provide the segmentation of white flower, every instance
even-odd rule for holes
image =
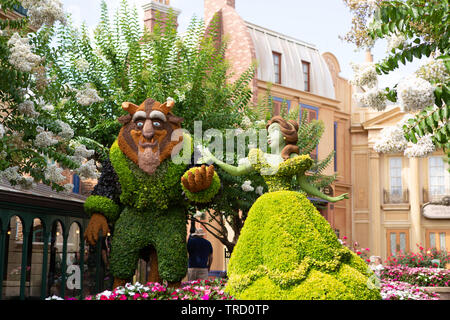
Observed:
[[[22,179],[18,181],[19,186],[21,189],[28,190],[32,188],[35,184],[34,183],[34,179],[31,177],[22,177]]]
[[[413,112],[417,111],[434,104],[434,90],[433,86],[429,82],[414,75],[411,75],[401,80],[398,84],[397,89],[398,100],[401,105],[402,110],[406,112],[412,111]]]
[[[54,106],[50,104],[47,104],[41,107],[42,109],[43,110],[49,112],[55,111],[54,110]]]
[[[71,193],[73,189],[74,185],[69,183],[70,184],[67,184],[63,185],[64,191],[64,192],[69,193]]]
[[[404,155],[408,157],[408,158],[417,157],[425,157],[432,153],[435,149],[435,145],[434,145],[430,135],[429,134],[422,137],[418,140],[416,144],[413,144],[404,151]]]
[[[252,123],[249,117],[248,116],[244,116],[242,121],[241,123],[241,127],[246,128],[250,127],[252,124]]]
[[[29,116],[30,117],[35,118],[39,116],[39,113],[35,111],[34,104],[33,102],[29,100],[25,100],[25,101],[19,104],[17,110],[22,114],[25,116]]]
[[[92,87],[88,84],[86,84],[84,89],[82,90],[77,90],[76,99],[79,104],[83,106],[88,106],[94,103],[104,101],[104,99],[99,96],[98,93],[95,88]]]
[[[263,186],[259,186],[255,189],[255,193],[261,195],[262,195],[264,190]]]
[[[59,0],[22,0],[21,2],[22,6],[28,9],[27,13],[27,17],[28,17],[32,26],[39,28],[44,24],[51,26],[57,21],[64,23],[67,22],[63,11],[62,4]]]
[[[48,297],[44,300],[64,300],[64,299],[58,296],[54,295],[50,297]]]
[[[1,125],[0,123],[0,139],[3,138],[3,137],[6,132],[5,128],[2,123]]]
[[[36,131],[41,132],[36,135],[36,137],[34,141],[35,146],[45,148],[43,147],[48,147],[52,145],[57,144],[59,141],[53,138],[53,133],[50,131],[45,131],[42,127],[38,127]]]
[[[72,128],[66,123],[60,120],[57,120],[56,123],[61,127],[61,131],[57,134],[62,138],[68,140],[72,138],[74,134],[74,132]]]
[[[74,152],[74,157],[78,158],[78,159],[83,158],[87,158],[92,157],[95,152],[95,150],[91,150],[87,149],[85,145],[81,144],[79,144],[75,147]]]
[[[55,164],[49,164],[45,170],[44,174],[46,179],[51,181],[52,182],[56,183],[60,183],[67,179],[66,178],[63,174],[62,176],[63,169],[59,167]]]
[[[399,34],[395,33],[397,34],[392,34],[391,36],[387,38],[387,51],[390,52],[394,49],[400,47],[401,45],[405,45],[406,41],[406,37],[402,34]]]
[[[432,82],[444,83],[448,81],[449,75],[446,69],[443,59],[438,59],[428,58],[421,66],[416,72],[417,76],[427,81]]]
[[[8,181],[16,181],[14,182],[20,181],[23,177],[22,175],[18,173],[18,166],[13,166],[15,167],[9,167],[3,171],[0,172],[0,177]]]
[[[408,143],[404,135],[403,128],[397,125],[395,126],[387,127],[381,130],[380,135],[378,139],[374,145],[374,151],[381,153],[390,153],[403,152],[406,148]]]
[[[245,180],[241,187],[243,191],[247,192],[251,192],[255,190],[254,189],[251,185],[251,181],[250,180],[246,180],[246,182]]]
[[[352,68],[354,72],[354,78],[350,82],[352,85],[361,87],[366,86],[372,88],[376,86],[378,82],[377,78],[378,76],[376,71],[375,64],[371,62],[364,63],[358,64],[351,63]]]
[[[80,58],[75,62],[75,66],[77,70],[81,72],[87,72],[90,66],[89,62],[85,59],[84,58]]]
[[[31,51],[31,46],[28,38],[21,38],[19,34],[15,32],[8,41],[8,45],[11,49],[10,50],[11,53],[9,58],[9,62],[17,69],[23,72],[31,72],[33,68],[37,66],[42,60],[42,58]]]
[[[373,88],[363,93],[355,93],[354,96],[355,100],[356,100],[365,107],[368,107],[376,110],[381,111],[385,110],[387,98],[383,90],[377,88]]]
[[[76,168],[76,172],[80,177],[82,179],[95,179],[99,178],[100,175],[96,168],[95,161],[92,159],[84,163],[77,169]]]

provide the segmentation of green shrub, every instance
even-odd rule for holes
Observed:
[[[112,200],[106,197],[95,195],[90,195],[86,200],[84,204],[84,210],[90,217],[94,213],[102,213],[108,220],[113,222],[116,221],[120,214],[120,209],[118,205]]]
[[[303,194],[291,191],[277,191],[262,195],[252,207],[231,257],[228,270],[229,280],[226,290],[237,299],[381,299],[379,290],[369,288],[367,284],[371,273],[366,264],[348,249],[341,245],[331,227]]]

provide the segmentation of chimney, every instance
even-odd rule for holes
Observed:
[[[235,8],[235,0],[204,0],[204,17],[205,25],[208,26],[210,22],[214,15],[224,7],[227,6],[231,6],[229,7]]]
[[[373,62],[373,54],[372,56],[370,48],[367,48],[365,54],[365,62]]]
[[[163,22],[163,24],[166,19],[171,9],[172,10],[176,20],[176,26],[178,27],[177,19],[182,10],[180,10],[170,6],[170,0],[152,0],[148,3],[143,5],[142,7],[144,10],[144,24],[150,33],[154,31],[154,27],[158,20]],[[159,19],[158,15],[159,13]]]

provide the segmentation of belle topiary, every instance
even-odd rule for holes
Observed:
[[[306,181],[305,174],[312,164],[311,158],[307,155],[299,155],[296,146],[298,129],[295,122],[289,122],[278,116],[271,119],[268,124],[269,142],[271,150],[282,150],[268,155],[258,149],[249,150],[248,161],[242,161],[239,167],[231,166],[220,161],[205,150],[203,161],[213,161],[230,174],[239,175],[255,170],[264,177],[270,191],[258,198],[251,208],[229,262],[228,269],[229,281],[225,290],[237,299],[296,299],[305,300],[328,299],[381,299],[379,291],[372,283],[373,275],[365,263],[351,251],[340,243],[331,227],[306,197],[306,193],[334,202],[347,198],[346,194],[335,197],[330,197],[322,193]],[[295,175],[304,193],[290,191],[292,179]]]
[[[184,134],[177,137],[176,130],[181,128],[182,119],[172,114],[173,100],[168,100],[164,105],[152,99],[147,99],[139,106],[126,102],[121,105],[129,114],[118,119],[123,126],[118,137],[110,149],[109,160],[104,162],[101,176],[91,195],[85,202],[85,211],[91,218],[85,232],[85,238],[92,245],[96,243],[100,231],[105,235],[109,230],[108,223],[115,225],[112,240],[110,262],[110,269],[114,277],[114,287],[130,282],[135,270],[141,252],[150,252],[152,268],[148,278],[149,282],[168,281],[170,286],[176,286],[186,274],[188,261],[186,243],[187,203],[183,194],[190,200],[197,202],[208,202],[215,196],[221,184],[213,166],[188,169],[192,153],[192,142],[189,135]]]

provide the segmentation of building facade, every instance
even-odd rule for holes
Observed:
[[[352,110],[351,139],[352,175],[353,194],[352,203],[353,239],[358,241],[361,246],[370,248],[373,255],[380,256],[384,259],[399,252],[418,251],[420,246],[426,249],[435,248],[448,251],[450,247],[450,207],[446,202],[446,197],[450,196],[450,177],[448,165],[443,159],[444,155],[443,150],[437,150],[431,155],[425,158],[407,158],[402,153],[394,154],[383,154],[375,152],[373,148],[381,130],[386,127],[394,125],[406,115],[395,105],[389,106],[384,112],[376,112],[359,106],[355,103]],[[372,61],[371,55],[367,52],[366,61]]]

